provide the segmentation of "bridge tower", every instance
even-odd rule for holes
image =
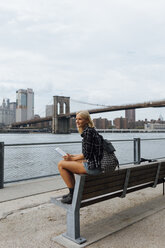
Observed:
[[[53,96],[54,106],[53,110],[52,123],[52,133],[59,134],[66,134],[70,133],[70,97],[58,96]],[[66,116],[61,116],[63,115],[68,115]]]

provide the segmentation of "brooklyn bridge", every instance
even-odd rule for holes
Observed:
[[[70,131],[70,118],[72,118],[76,116],[76,112],[70,112],[70,97],[58,96],[54,96],[53,99],[53,103],[54,107],[53,110],[53,114],[54,115],[41,118],[37,118],[21,122],[12,123],[11,128],[30,127],[35,125],[36,124],[47,122],[51,122],[52,128],[52,133],[69,133]],[[130,104],[122,105],[109,106],[101,108],[89,109],[88,110],[90,114],[95,114],[108,112],[126,110],[131,109],[150,108],[165,107],[165,100],[160,100],[162,101],[151,101],[147,102]]]

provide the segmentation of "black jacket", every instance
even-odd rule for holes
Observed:
[[[83,137],[82,144],[82,152],[84,156],[88,163],[88,168],[90,169],[101,168],[101,160],[103,156],[103,137],[93,128],[87,126],[81,135]]]

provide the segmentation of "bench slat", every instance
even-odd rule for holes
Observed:
[[[119,181],[124,181],[125,179],[126,174],[126,170],[121,173],[123,174],[113,174],[108,176],[110,177],[105,176],[104,178],[103,176],[99,178],[91,178],[96,180],[89,181],[88,180],[85,184],[84,190],[85,188],[85,190],[91,187],[92,186],[96,186],[104,184],[106,185],[106,184],[118,181],[121,182]],[[136,180],[136,178],[140,177],[138,176],[142,177],[141,176],[149,174],[156,175],[157,168],[152,168],[148,173],[148,170],[146,174],[146,171],[137,171],[135,172],[131,170],[131,176],[130,180]]]
[[[122,190],[123,188],[123,186],[122,185],[118,185],[118,186],[108,188],[102,189],[95,191],[84,194],[83,193],[82,200],[83,200],[99,196],[115,192],[115,191]]]
[[[91,182],[89,181],[89,177],[87,182],[85,182],[85,185],[83,193],[82,199],[89,199],[89,198],[98,196],[114,192],[120,190],[122,190],[124,186],[126,171],[126,169],[121,171],[123,172],[121,173],[109,174],[109,176],[105,175],[105,176],[101,175],[100,177],[96,176],[96,180],[94,180],[95,176],[90,178],[92,178]],[[156,177],[157,167],[158,165],[153,164],[155,165],[149,167],[148,165],[144,168],[143,166],[143,170],[140,170],[140,166],[138,169],[134,170],[134,168],[131,168],[131,170],[130,179],[128,184],[128,188],[146,183],[154,183]],[[165,165],[164,168],[160,170],[160,173],[158,178],[161,179],[165,177]]]
[[[87,200],[81,202],[81,208],[97,203],[110,199],[117,197],[120,197],[121,196],[123,191],[118,191],[120,192],[110,194],[104,195],[101,197],[91,199],[91,198]],[[143,189],[148,187],[152,187],[153,185],[153,183],[149,183],[147,184],[138,186],[127,190],[127,193],[129,193]],[[158,184],[162,183],[162,180],[160,180],[159,179]]]
[[[88,186],[90,184],[97,184],[97,180],[99,181],[104,180],[105,182],[109,180],[110,177],[112,177],[114,181],[115,180],[119,178],[115,178],[119,176],[120,177],[121,175],[125,175],[126,171],[126,169],[121,169],[123,170],[118,169],[120,170],[116,170],[115,172],[104,174],[97,176],[89,176],[91,177],[87,176],[86,179],[86,185]],[[152,165],[148,165],[148,164],[144,166],[141,166],[133,168],[132,166],[131,171],[132,173],[133,171],[135,175],[139,175],[144,174],[149,172],[147,171],[152,171],[153,169],[153,171],[157,170],[157,166],[159,166],[156,164]],[[160,172],[165,170],[165,166],[161,166],[161,168]]]
[[[108,186],[111,182],[112,185],[116,185],[121,184],[121,180],[123,183],[125,179],[126,171],[125,174],[124,174],[120,176],[114,177],[110,176],[109,178],[103,178],[100,180],[98,180],[86,183],[84,190],[85,192],[89,190],[87,189],[94,188],[94,186],[99,187],[100,185],[104,185],[104,187]],[[137,175],[135,174],[131,171],[131,175],[130,182],[137,181],[142,178],[151,178],[151,179],[155,178],[156,174],[156,167],[155,169],[150,171],[147,173],[141,173]],[[159,176],[163,177],[164,173],[165,172],[161,172]]]
[[[89,188],[101,185],[106,185],[110,183],[112,183],[116,184],[118,182],[119,184],[122,180],[123,183],[125,179],[125,174],[122,175],[114,177],[105,178],[105,181],[103,177],[101,180],[98,180],[86,183],[84,189],[84,190],[88,190],[88,188]]]

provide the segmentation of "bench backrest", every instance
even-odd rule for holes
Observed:
[[[108,174],[103,174],[96,176],[86,176],[85,179],[84,190],[83,190],[81,207],[93,204],[97,202],[101,201],[118,196],[124,197],[126,193],[132,192],[136,190],[152,186],[156,187],[156,185],[164,180],[165,176],[165,161],[154,162],[141,165],[132,166],[125,168],[124,167]]]

